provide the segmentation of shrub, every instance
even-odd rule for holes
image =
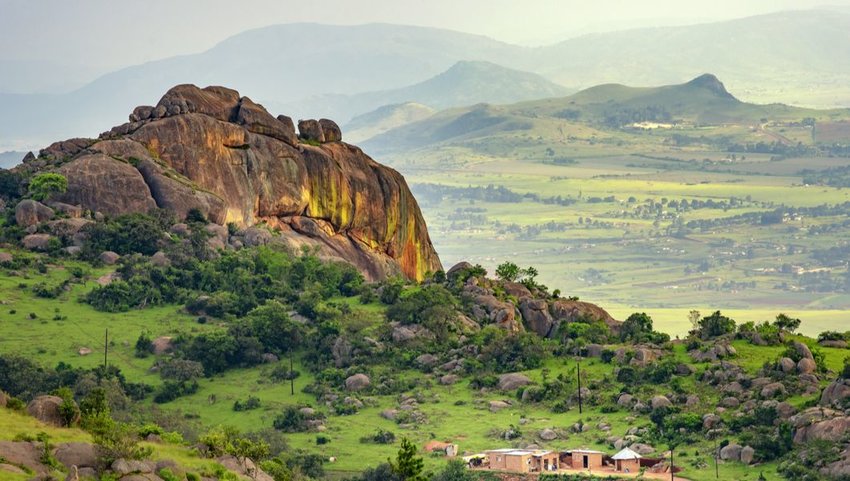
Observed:
[[[360,438],[361,443],[389,444],[393,444],[396,439],[395,433],[387,430],[379,429],[375,433]]]
[[[250,396],[244,401],[236,400],[233,406],[233,410],[238,412],[251,410],[259,408],[261,404],[260,399],[254,396]]]
[[[42,173],[36,175],[31,179],[28,187],[30,195],[34,200],[41,201],[47,200],[54,194],[59,194],[64,193],[67,189],[67,180],[63,175],[55,173]]]

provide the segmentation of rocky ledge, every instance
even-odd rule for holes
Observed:
[[[181,219],[194,208],[219,225],[232,223],[241,228],[262,224],[279,233],[294,248],[317,247],[322,257],[342,259],[355,265],[372,281],[399,274],[418,280],[442,267],[432,245],[421,212],[403,177],[395,170],[379,164],[356,147],[342,142],[342,135],[336,123],[328,119],[300,121],[298,135],[292,119],[283,115],[274,117],[260,105],[228,88],[179,85],[169,90],[155,106],[136,107],[126,123],[114,128],[95,139],[73,139],[56,143],[41,151],[38,158],[30,154],[18,168],[31,172],[54,171],[67,176],[68,190],[57,201],[107,215],[147,212],[154,208],[170,209]]]

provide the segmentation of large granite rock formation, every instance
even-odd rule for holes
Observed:
[[[427,272],[441,270],[441,263],[431,243],[423,217],[402,175],[374,161],[357,147],[342,142],[337,125],[329,120],[298,122],[310,132],[302,132],[303,143],[298,140],[291,118],[271,115],[263,107],[229,88],[182,85],[170,89],[155,106],[136,107],[128,122],[101,135],[98,140],[75,139],[56,143],[41,152],[40,157],[24,164],[24,168],[57,170],[68,178],[68,190],[58,201],[109,215],[148,211],[155,207],[170,209],[181,217],[196,208],[217,224],[233,223],[244,228],[261,223],[280,232],[292,247],[317,246],[324,257],[343,259],[356,265],[370,280],[397,274],[421,280]]]

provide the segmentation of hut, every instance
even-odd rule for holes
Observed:
[[[557,471],[558,467],[558,454],[552,451],[538,450],[502,449],[487,451],[488,460],[490,469],[520,473]]]
[[[641,465],[641,460],[642,456],[629,448],[625,447],[611,458],[614,462],[616,471],[626,473],[632,473],[639,472]]]
[[[589,469],[587,470],[599,469],[603,467],[603,460],[605,453],[600,451],[580,449],[578,450],[573,450],[566,453],[571,459],[571,465],[572,469]]]

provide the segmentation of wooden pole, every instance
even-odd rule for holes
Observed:
[[[577,361],[577,375],[578,395],[579,413],[582,414],[582,402],[581,383],[580,360],[580,356]]]
[[[108,327],[105,331],[104,350],[104,359],[103,363],[104,369],[104,375],[106,375],[106,369],[108,365]]]
[[[289,373],[291,388],[291,395],[294,396],[294,379],[293,360],[293,356],[292,349],[290,346],[289,353],[289,361],[290,369]]]

